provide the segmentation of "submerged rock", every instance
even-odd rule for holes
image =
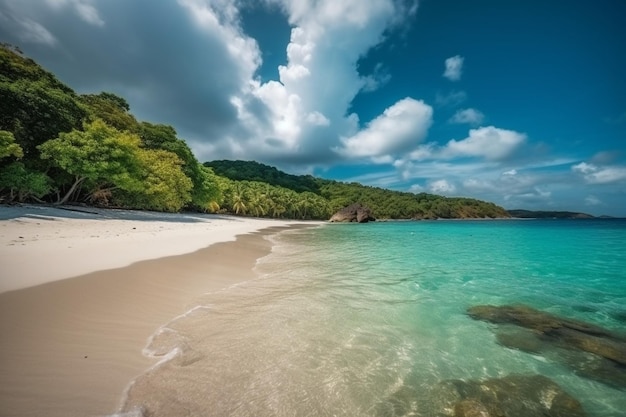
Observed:
[[[586,415],[580,403],[566,392],[557,384],[545,376],[537,375],[528,376],[524,375],[510,375],[506,377],[489,379],[482,381],[444,381],[434,387],[431,397],[435,400],[433,414],[439,417],[447,416],[454,417],[534,417],[538,416],[553,417],[582,417]]]
[[[508,305],[500,306],[482,305],[469,308],[468,315],[473,318],[502,325],[514,325],[522,328],[517,330],[501,329],[496,332],[498,342],[504,346],[532,353],[541,353],[555,358],[571,367],[578,375],[626,390],[626,338],[601,327],[580,321],[560,317],[522,305]]]
[[[420,383],[404,385],[373,409],[375,415],[379,417],[419,416],[444,417],[584,417],[586,414],[579,401],[570,395],[551,379],[540,375],[510,375],[505,377],[482,380],[443,380],[423,393]]]
[[[355,203],[340,210],[331,217],[329,221],[332,222],[352,222],[365,223],[371,221],[375,221],[375,219],[372,215],[370,209],[358,203]]]

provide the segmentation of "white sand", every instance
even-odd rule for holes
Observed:
[[[0,206],[0,293],[103,270],[126,266],[138,261],[193,252],[219,242],[233,241],[237,235],[249,233],[272,226],[283,226],[295,223],[289,221],[246,218],[198,214],[166,214],[162,213],[73,207],[57,208],[41,206],[24,206],[12,207]]]
[[[155,359],[142,356],[142,350],[151,335],[161,326],[192,308],[200,294],[218,291],[238,282],[254,278],[253,270],[257,259],[269,253],[272,244],[262,236],[277,230],[267,228],[296,224],[292,222],[204,215],[174,214],[88,209],[84,212],[37,206],[0,207],[0,371],[0,417],[78,417],[111,415],[119,406],[126,386],[137,376],[155,363]],[[252,233],[264,229],[264,234]]]

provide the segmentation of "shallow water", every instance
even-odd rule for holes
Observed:
[[[580,401],[590,416],[621,416],[626,408],[626,392],[579,376],[551,356],[533,355],[498,345],[491,324],[473,320],[464,313],[470,305],[523,303],[559,315],[584,320],[622,333],[626,329],[626,222],[616,220],[552,221],[447,221],[325,225],[319,228],[289,231],[271,237],[275,244],[272,254],[258,261],[259,278],[201,298],[196,308],[158,330],[145,352],[164,360],[132,384],[124,410],[142,410],[149,416],[294,416],[376,416],[398,390],[409,387],[413,397],[405,415],[432,416],[431,387],[445,379],[475,380],[517,374],[541,374],[551,378]]]

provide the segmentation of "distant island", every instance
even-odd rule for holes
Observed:
[[[565,211],[535,211],[519,209],[513,210],[508,210],[509,215],[513,218],[519,218],[528,219],[532,218],[537,219],[583,219],[606,218],[611,218],[608,216],[604,216],[598,217],[585,213]]]

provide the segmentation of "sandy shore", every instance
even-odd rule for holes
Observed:
[[[254,277],[253,269],[257,259],[269,253],[271,245],[263,236],[289,226],[295,226],[293,222],[196,215],[167,215],[155,213],[91,210],[88,213],[32,206],[15,208],[0,207],[0,335],[0,416],[100,416],[115,413],[127,384],[156,361],[141,354],[146,342],[159,326],[188,310],[199,295],[216,291]]]

